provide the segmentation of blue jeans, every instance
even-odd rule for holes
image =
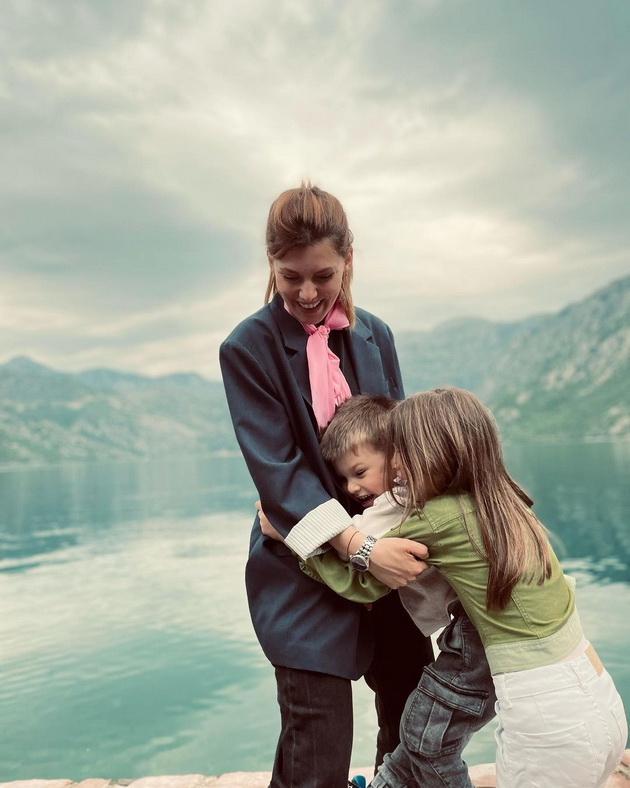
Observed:
[[[425,668],[418,685],[407,701],[401,722],[400,734],[401,742],[392,753],[386,756],[383,764],[371,783],[371,788],[411,788],[416,785],[425,788],[472,788],[467,766],[462,757],[462,752],[474,732],[481,728],[494,717],[495,691],[480,636],[459,604],[453,620],[437,641],[441,651],[437,660]]]

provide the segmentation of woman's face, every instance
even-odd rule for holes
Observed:
[[[275,277],[276,287],[292,315],[302,323],[309,324],[318,324],[324,319],[335,303],[341,291],[343,272],[351,267],[353,254],[351,247],[344,259],[334,249],[327,240],[307,247],[290,250],[282,259],[276,260],[269,257],[269,263]]]

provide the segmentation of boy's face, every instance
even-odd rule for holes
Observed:
[[[365,508],[372,506],[374,499],[383,493],[388,489],[385,479],[385,468],[386,460],[385,453],[375,449],[368,444],[362,444],[354,450],[348,452],[337,460],[334,464],[334,469],[349,494]]]

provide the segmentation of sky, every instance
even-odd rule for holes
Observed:
[[[354,301],[387,321],[395,332],[429,329],[447,320],[468,315],[503,322],[559,310],[630,272],[630,1],[622,0],[556,2],[530,0],[107,0],[3,0],[0,30],[0,364],[19,354],[68,372],[101,366],[152,375],[189,371],[218,378],[218,345],[232,327],[261,306],[268,272],[263,234],[269,205],[280,192],[306,179],[340,197],[355,235]]]

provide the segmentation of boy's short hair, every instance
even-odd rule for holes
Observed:
[[[323,458],[328,462],[333,463],[349,452],[357,449],[360,445],[369,444],[375,449],[384,452],[388,451],[388,437],[389,415],[398,402],[386,396],[370,395],[356,395],[347,400],[338,407],[333,418],[322,435],[320,445]]]

